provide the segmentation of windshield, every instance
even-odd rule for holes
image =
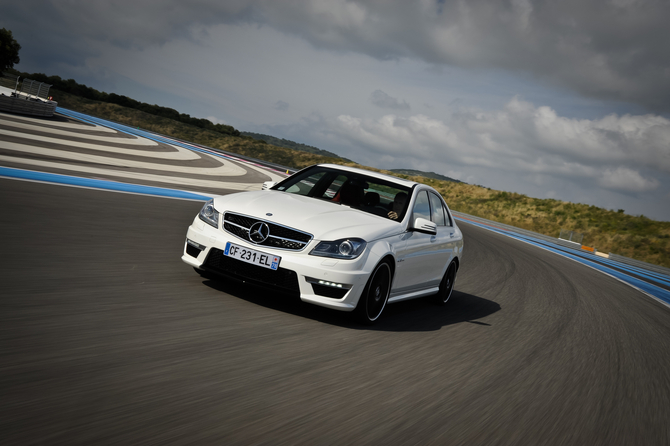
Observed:
[[[358,209],[365,212],[396,221],[401,221],[406,213],[410,193],[410,188],[357,173],[318,166],[314,166],[292,176],[272,187],[272,189],[289,193],[307,196]]]

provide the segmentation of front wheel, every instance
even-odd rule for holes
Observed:
[[[439,305],[445,305],[448,301],[452,294],[456,276],[456,266],[453,261],[449,266],[439,286],[439,291],[434,297],[434,301]]]
[[[358,321],[367,325],[373,324],[380,316],[387,302],[390,291],[392,278],[390,266],[387,262],[381,262],[373,271],[354,311],[354,316]]]

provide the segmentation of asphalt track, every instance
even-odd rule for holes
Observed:
[[[186,228],[203,203],[5,179],[0,179],[0,444],[653,444],[670,444],[670,321],[670,308],[623,283],[557,254],[466,223],[460,223],[466,237],[466,254],[450,305],[442,309],[422,300],[389,305],[380,323],[372,328],[357,326],[342,314],[241,285],[203,280],[179,260]],[[112,129],[62,116],[47,121],[0,114],[0,166],[87,177],[80,186],[109,180],[207,193],[226,193],[253,188],[276,176],[222,153],[123,126]]]
[[[345,315],[244,286],[204,280],[179,260],[186,228],[202,203],[0,179],[1,284],[0,315],[0,430],[3,444],[666,444],[670,443],[670,310],[627,285],[553,253],[468,224],[461,225],[466,238],[466,253],[451,302],[444,309],[421,300],[390,305],[379,324],[371,328],[354,325]]]

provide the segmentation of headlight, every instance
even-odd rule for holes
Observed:
[[[219,212],[215,209],[213,204],[213,200],[209,200],[202,208],[199,214],[199,218],[213,227],[218,228]]]
[[[350,239],[342,239],[334,241],[322,241],[309,253],[311,255],[343,259],[354,259],[361,255],[366,246],[366,242],[364,240],[356,238]]]

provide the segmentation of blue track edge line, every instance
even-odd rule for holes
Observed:
[[[206,195],[202,195],[186,191],[125,183],[57,174],[3,167],[0,167],[0,177],[52,183],[74,186],[107,190],[164,197],[206,201],[212,197]]]
[[[624,264],[605,258],[600,258],[597,262],[601,265],[607,267],[608,265],[616,267],[623,271],[632,273],[644,279],[648,279],[653,282],[663,285],[670,286],[670,277],[664,274],[652,272],[641,268]],[[594,255],[581,252],[559,245],[551,244],[553,243],[547,241],[520,234],[515,234],[516,237],[526,240],[532,243],[537,243],[550,248],[559,250],[570,255],[578,256],[586,261],[593,261],[588,257]]]
[[[483,228],[504,235],[549,251],[578,262],[619,280],[625,283],[670,307],[670,292],[640,279],[635,278],[597,263],[543,244],[538,243],[517,235],[511,232],[488,226],[477,222],[455,217],[457,220]]]

